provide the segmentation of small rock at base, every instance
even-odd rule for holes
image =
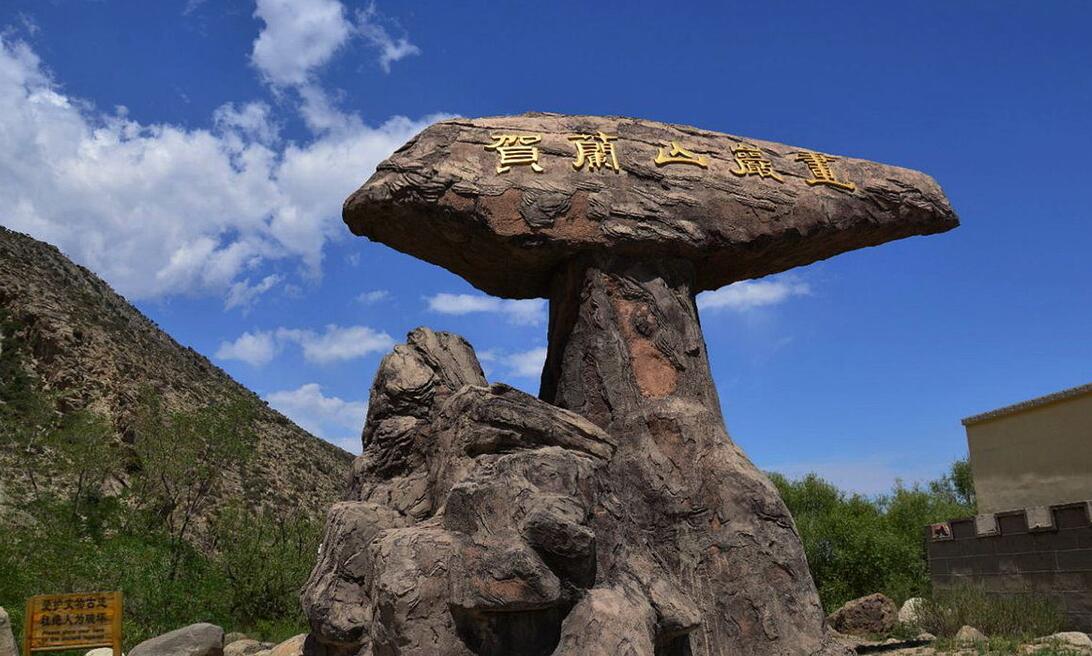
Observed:
[[[936,636],[934,634],[927,632],[922,632],[915,637],[915,640],[922,641],[929,641],[931,642],[936,640]]]
[[[307,634],[300,634],[281,643],[269,650],[253,655],[256,656],[302,656],[305,642],[307,638]]]
[[[874,593],[848,602],[829,616],[828,621],[831,627],[842,633],[856,635],[886,634],[894,628],[898,610],[893,601],[885,595],[878,593]]]
[[[236,640],[225,646],[224,651],[224,656],[253,656],[262,651],[269,650],[275,645],[247,638],[240,640]]]
[[[1092,649],[1092,637],[1085,633],[1076,631],[1070,631],[1066,632],[1060,632],[1037,639],[1035,642],[1040,643],[1056,642],[1070,646],[1088,648]]]
[[[114,652],[113,648],[107,647],[99,647],[86,652],[85,656],[114,656]],[[124,656],[124,653],[121,655]]]
[[[0,606],[0,656],[19,656],[19,651],[15,642],[9,617],[6,611]]]
[[[199,623],[182,628],[142,642],[130,651],[130,656],[223,656],[223,631],[220,627],[206,623]]]
[[[235,642],[248,639],[248,637],[246,634],[239,632],[232,632],[226,634],[224,638],[224,645],[225,647]]]
[[[955,641],[959,643],[966,643],[983,642],[987,641],[987,637],[982,632],[975,628],[964,624],[959,630],[954,637]]]
[[[921,597],[913,597],[906,600],[899,609],[897,616],[898,621],[903,624],[914,625],[920,620],[920,611],[926,600]]]

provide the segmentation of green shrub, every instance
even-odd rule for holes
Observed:
[[[29,376],[0,381],[0,446],[11,447],[33,488],[17,511],[0,515],[0,604],[10,613],[17,636],[22,634],[26,599],[37,594],[118,590],[124,593],[123,635],[126,649],[146,639],[195,622],[211,622],[230,630],[241,630],[262,639],[280,640],[307,630],[297,596],[314,562],[320,526],[293,516],[279,518],[240,507],[225,509],[215,516],[201,541],[213,544],[199,551],[192,538],[198,517],[206,517],[226,465],[247,458],[255,438],[249,429],[251,408],[241,399],[210,405],[195,412],[169,412],[146,395],[135,435],[139,467],[130,473],[126,492],[117,497],[102,494],[103,482],[116,466],[119,445],[104,420],[82,409],[63,415],[53,412],[54,403]],[[0,358],[0,370],[18,371],[7,358]],[[34,481],[48,479],[50,485],[35,486]]]
[[[890,494],[873,497],[845,493],[813,473],[794,481],[774,472],[770,475],[795,520],[824,607],[830,612],[849,600],[880,591],[899,602],[911,596],[926,596],[930,589],[925,550],[925,525],[974,513],[973,490],[965,460],[953,464],[950,473],[925,485],[905,486],[897,482]]]

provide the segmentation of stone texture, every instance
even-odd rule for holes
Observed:
[[[897,607],[891,599],[880,593],[874,593],[848,602],[830,615],[828,621],[831,627],[842,633],[856,635],[872,635],[889,633],[895,626],[898,613]]]
[[[805,149],[694,128],[632,118],[531,114],[516,116],[447,120],[429,127],[379,165],[376,174],[345,202],[344,217],[352,231],[453,271],[488,293],[511,297],[548,297],[554,271],[577,252],[592,252],[687,259],[695,264],[695,292],[813,262],[850,250],[918,234],[941,232],[957,226],[957,220],[938,184],[923,173],[843,156],[831,165],[839,178],[856,184],[855,192],[807,183],[809,169],[793,155]],[[519,165],[503,175],[496,173],[497,154],[484,148],[499,134],[541,134],[541,174]],[[614,146],[623,172],[574,170],[570,134],[601,132],[617,136]],[[743,142],[759,146],[785,181],[731,174],[736,165],[731,149]],[[658,149],[673,141],[709,159],[709,169],[683,165],[655,166]]]
[[[766,480],[738,454],[723,432],[711,431],[700,448],[687,451],[672,431],[715,414],[715,399],[683,399],[667,405],[657,427],[667,435],[668,454],[656,446],[649,429],[633,424],[633,450],[619,462],[617,440],[590,420],[501,384],[487,385],[470,345],[454,335],[418,329],[382,361],[373,384],[363,452],[354,465],[350,499],[331,508],[319,560],[302,594],[319,654],[615,654],[632,647],[634,654],[681,654],[692,645],[715,652],[761,634],[763,640],[805,642],[810,654],[829,648],[822,634],[822,615],[789,517]],[[717,507],[724,518],[739,517],[729,530],[713,510],[696,512],[680,500],[683,494],[703,495],[692,502]],[[750,485],[734,500],[723,479],[738,485]],[[699,470],[677,466],[702,457],[709,463]],[[686,578],[679,578],[679,561],[692,563]],[[610,553],[602,549],[601,533],[609,536]],[[800,637],[810,625],[815,632],[810,642]]]
[[[547,653],[556,643],[561,620],[578,599],[578,591],[593,585],[595,577],[595,535],[587,525],[595,497],[594,473],[613,454],[614,444],[602,430],[580,417],[504,385],[488,386],[469,344],[455,336],[419,328],[381,362],[372,390],[362,454],[354,465],[350,499],[332,507],[318,563],[302,596],[315,637],[324,654],[356,654],[362,650],[398,654]]]
[[[1044,643],[1055,643],[1068,646],[1092,649],[1092,638],[1086,633],[1074,631],[1056,633],[1039,639],[1035,642]]]
[[[130,651],[130,656],[223,656],[223,648],[224,632],[220,627],[206,623],[199,623],[178,629],[140,643]]]
[[[964,624],[957,632],[954,637],[954,641],[957,643],[966,644],[971,643],[984,642],[988,640],[986,636],[982,632],[975,628]]]
[[[224,645],[226,646],[238,641],[248,639],[248,636],[246,634],[239,632],[230,632],[225,635],[224,640]]]
[[[906,600],[898,610],[897,619],[899,623],[911,625],[916,625],[920,618],[921,607],[926,603],[925,599],[920,597],[914,597]]]
[[[271,649],[275,645],[247,638],[239,639],[228,643],[225,638],[224,656],[252,656],[257,653]]]
[[[537,115],[439,122],[397,151],[345,205],[343,217],[353,231],[454,271],[484,291],[509,297],[550,297],[548,352],[538,400],[498,383],[488,387],[469,344],[455,336],[419,329],[382,361],[372,389],[362,456],[354,463],[349,498],[331,510],[318,563],[302,595],[318,655],[606,655],[847,654],[829,633],[792,519],[775,489],[731,440],[724,426],[694,300],[696,292],[902,237],[948,230],[958,223],[939,187],[923,174],[858,160],[838,159],[837,176],[858,185],[853,191],[806,184],[807,170],[787,146],[756,141],[785,181],[731,175],[737,137],[634,119]],[[495,133],[541,134],[542,174],[519,168],[497,175],[496,154],[485,149]],[[622,172],[573,170],[568,134],[614,133]],[[656,168],[651,159],[672,140],[710,159],[709,170],[683,166]]]
[[[258,652],[253,656],[303,656],[307,654],[310,656],[312,647],[307,643],[311,642],[306,634],[302,634],[293,637],[267,650]],[[371,656],[370,652],[367,656]]]
[[[0,656],[19,656],[20,652],[14,637],[12,626],[9,615],[3,607],[0,607]]]

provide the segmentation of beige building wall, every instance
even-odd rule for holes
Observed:
[[[966,429],[972,470],[976,488],[979,513],[993,513],[1030,507],[1092,500],[1092,384],[972,417],[963,420]]]

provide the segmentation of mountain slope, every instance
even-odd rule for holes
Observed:
[[[195,351],[179,344],[88,270],[71,262],[55,247],[0,227],[0,315],[4,320],[0,349],[20,348],[20,366],[56,399],[58,413],[87,408],[101,415],[113,425],[122,453],[131,439],[140,391],[151,388],[170,408],[188,412],[238,396],[251,400],[256,410],[252,427],[257,436],[255,452],[245,465],[227,471],[217,501],[245,499],[248,505],[318,517],[344,493],[344,480],[352,455],[304,431]],[[26,500],[28,476],[14,448],[0,453],[0,504],[18,505]],[[124,473],[110,484],[119,489],[127,484]]]

